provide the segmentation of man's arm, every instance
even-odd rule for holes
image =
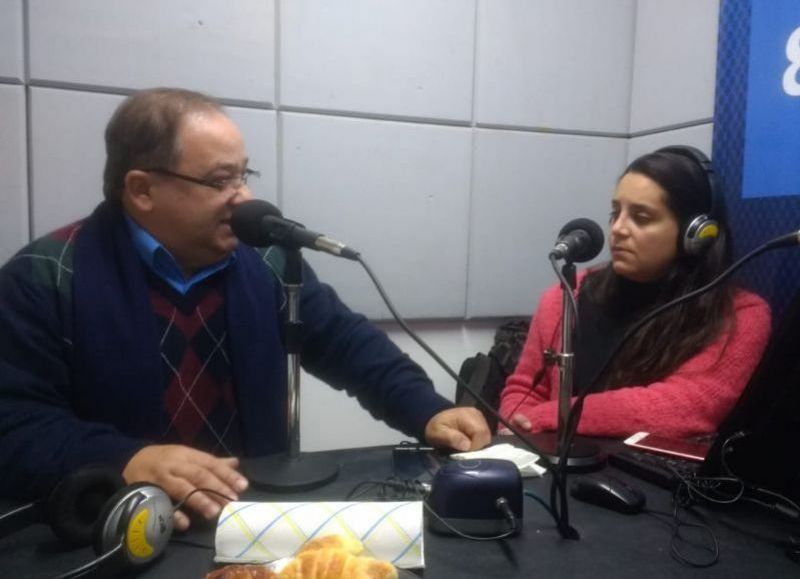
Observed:
[[[86,465],[103,464],[118,468],[127,483],[145,481],[159,485],[176,501],[184,498],[194,487],[210,488],[235,499],[248,483],[237,470],[238,460],[221,458],[180,445],[155,445],[151,441],[125,435],[111,424],[80,419],[72,405],[80,385],[75,383],[70,364],[71,341],[71,265],[67,251],[49,252],[50,240],[35,242],[0,270],[0,473],[0,496],[29,499],[43,496],[65,475]],[[226,501],[218,495],[195,493],[185,506],[211,519]],[[188,518],[180,511],[176,516],[176,528],[188,528]]]
[[[68,271],[63,271],[63,262],[56,262],[32,245],[26,253],[32,257],[18,256],[0,270],[0,469],[4,473],[0,480],[0,494],[7,496],[35,496],[44,492],[66,473],[86,464],[108,464],[121,466],[146,442],[123,436],[110,425],[80,421],[75,415],[69,402],[73,387],[67,357],[71,344],[68,324],[64,319],[64,304],[61,283],[69,283]]]
[[[320,282],[311,268],[305,264],[301,314],[304,330],[302,359],[306,368],[336,388],[343,389],[357,397],[361,405],[375,417],[406,434],[440,445],[459,448],[464,446],[466,439],[473,445],[484,446],[488,441],[488,429],[482,416],[476,416],[471,409],[454,408],[452,403],[435,392],[433,385],[422,369],[390,341],[386,334],[370,323],[362,315],[353,313],[341,301],[331,287]]]

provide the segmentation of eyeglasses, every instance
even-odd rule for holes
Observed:
[[[247,168],[239,175],[232,177],[221,179],[204,179],[185,175],[160,167],[143,169],[143,171],[159,174],[212,188],[220,192],[233,191],[238,191],[242,186],[246,185],[251,177],[260,177],[260,172]]]

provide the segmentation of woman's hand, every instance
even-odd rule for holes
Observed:
[[[508,421],[516,428],[523,431],[528,432],[532,429],[532,424],[529,419],[520,413],[514,413]],[[508,435],[512,434],[510,430],[501,424],[497,429],[497,433],[501,435]]]

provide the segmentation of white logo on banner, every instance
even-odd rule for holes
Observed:
[[[800,83],[798,82],[797,75],[800,68],[800,28],[796,28],[790,35],[786,45],[786,55],[791,64],[784,73],[783,78],[783,88],[786,94],[790,96],[800,96]]]

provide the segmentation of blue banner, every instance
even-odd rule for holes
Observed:
[[[745,120],[745,142],[741,194],[743,198],[750,198],[800,195],[800,0],[752,0],[751,11],[746,115]]]

